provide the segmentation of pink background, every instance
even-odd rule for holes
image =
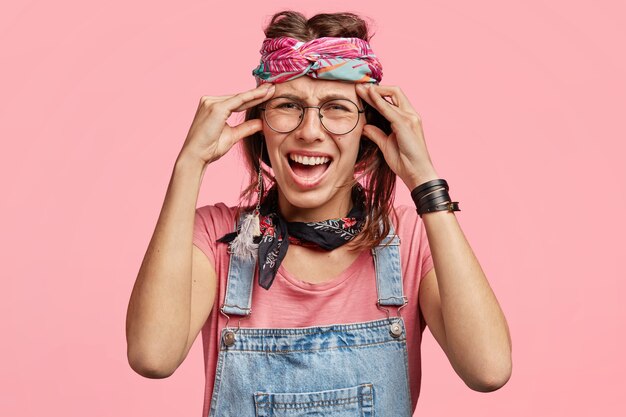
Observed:
[[[505,387],[489,394],[473,392],[463,384],[428,331],[423,342],[423,385],[416,415],[529,416],[624,415],[626,287],[623,269],[626,193],[625,145],[626,75],[626,7],[622,1],[538,1],[406,2],[354,1],[308,1],[299,9],[309,16],[320,11],[352,10],[374,19],[378,31],[371,44],[384,63],[384,84],[400,85],[422,117],[431,159],[463,211],[456,214],[508,318],[513,340],[514,375]],[[2,141],[0,226],[2,271],[0,308],[2,375],[0,381],[0,416],[146,416],[201,416],[203,384],[201,342],[198,338],[186,361],[169,379],[149,380],[134,373],[127,364],[124,325],[129,295],[159,213],[172,168],[201,96],[234,93],[254,86],[250,71],[257,64],[263,25],[271,14],[294,3],[284,1],[244,2],[83,1],[3,3],[0,13],[0,137]],[[244,181],[238,154],[234,152],[207,168],[197,206],[218,202],[234,203]],[[411,203],[406,187],[399,183],[397,203]]]

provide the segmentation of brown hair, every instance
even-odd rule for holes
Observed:
[[[395,192],[396,175],[387,164],[378,146],[367,138],[361,137],[354,173],[358,174],[351,186],[361,179],[365,193],[366,215],[367,221],[362,231],[353,241],[352,250],[376,247],[389,232],[391,223],[389,217],[392,210]],[[289,36],[304,42],[322,37],[358,37],[369,42],[371,38],[367,24],[361,17],[352,13],[326,13],[318,14],[308,19],[299,12],[287,10],[275,14],[264,31],[267,38]],[[266,147],[262,146],[264,139],[260,131],[243,139],[243,149],[246,162],[250,175],[250,182],[247,188],[242,191],[240,198],[249,202],[254,201],[258,170],[262,169],[271,186],[275,181],[267,170],[260,166],[260,158],[267,166],[271,167]],[[364,102],[366,122],[378,127],[387,134],[391,133],[390,124],[378,111]],[[260,118],[258,106],[247,110],[245,120]],[[264,190],[269,189],[265,183]]]

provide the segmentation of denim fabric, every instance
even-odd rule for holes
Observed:
[[[209,417],[301,417],[305,416],[360,417],[368,416],[410,417],[411,413],[405,326],[401,317],[392,317],[367,322],[298,328],[223,328]],[[391,241],[391,245],[374,248],[378,297],[381,305],[402,305],[406,300],[403,294],[398,241],[392,230],[386,240]],[[225,305],[236,305],[240,311],[249,311],[252,286],[241,283],[254,278],[240,271],[251,271],[249,265],[241,266],[242,260],[231,256]],[[229,345],[224,337],[229,332],[235,334],[235,342]],[[390,331],[393,324],[400,327],[395,336]]]
[[[229,268],[225,301],[222,306],[221,310],[228,315],[246,315],[250,314],[251,306],[252,293],[254,285],[254,275],[256,264],[256,258],[242,259],[231,255],[229,259]],[[242,279],[245,277],[253,277],[250,279]]]
[[[369,417],[374,415],[373,404],[373,392],[371,384],[363,384],[357,387],[309,393],[278,394],[262,393],[255,394],[256,415],[260,417],[289,417],[295,415],[329,415],[340,417],[364,416]]]
[[[379,305],[390,306],[400,306],[404,304],[406,300],[403,294],[403,290],[400,259],[399,252],[400,238],[393,234],[393,228],[392,226],[390,232],[377,247],[372,249],[372,253],[375,265],[377,289],[379,301]]]

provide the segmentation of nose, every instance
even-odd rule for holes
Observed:
[[[321,123],[319,108],[310,106],[312,107],[304,107],[303,119],[301,123],[295,131],[297,138],[306,141],[323,140],[325,135],[324,128]]]

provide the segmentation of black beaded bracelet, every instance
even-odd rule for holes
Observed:
[[[411,191],[411,195],[417,209],[418,214],[422,217],[422,214],[437,211],[460,211],[460,209],[457,202],[452,202],[448,193],[449,187],[447,182],[443,179],[435,179],[421,184]]]

